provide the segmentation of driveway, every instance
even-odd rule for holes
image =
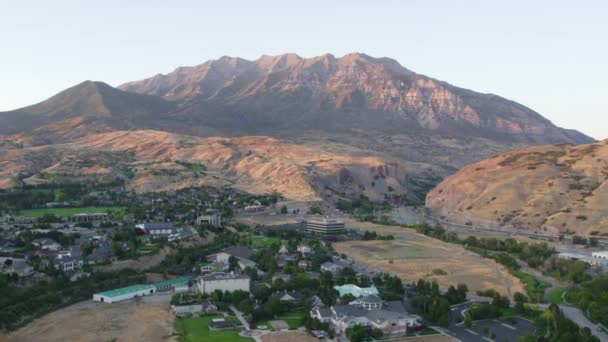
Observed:
[[[228,307],[231,309],[229,310],[233,311],[233,312],[237,318],[241,323],[246,330],[249,331],[250,329],[249,323],[245,320],[241,312],[236,309],[237,308],[232,305]]]

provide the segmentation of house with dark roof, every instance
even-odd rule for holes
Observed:
[[[279,297],[280,302],[287,303],[292,303],[299,302],[304,298],[303,294],[297,291],[285,291],[287,290],[283,291],[277,292],[277,296]]]
[[[335,330],[337,334],[344,334],[347,329],[354,326],[359,325],[381,330],[385,336],[398,336],[405,335],[409,329],[414,329],[423,325],[420,316],[408,314],[401,302],[394,302],[384,303],[377,295],[367,295],[347,305],[335,305],[330,308],[320,307],[314,307],[310,312],[311,317],[315,318],[324,323],[329,323],[331,327]]]
[[[239,262],[239,266],[243,269],[246,267],[253,267],[257,264],[253,261],[249,259],[254,255],[254,251],[246,247],[240,246],[233,246],[225,249],[217,253],[209,255],[207,258],[209,261],[217,263],[224,263],[228,264],[230,256],[232,256],[237,258]]]
[[[59,243],[52,239],[48,238],[38,238],[31,241],[31,244],[35,247],[39,249],[55,251],[59,251],[61,249],[61,245]]]

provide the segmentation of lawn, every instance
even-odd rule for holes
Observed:
[[[567,290],[563,288],[552,288],[548,293],[548,299],[550,303],[557,304],[563,304],[562,294]]]
[[[243,237],[241,241],[248,245],[252,247],[258,247],[267,248],[274,244],[278,244],[282,241],[278,238],[274,237],[269,237],[253,235],[254,236],[250,235],[249,236]]]
[[[425,327],[425,328],[417,333],[417,335],[422,336],[432,335],[436,335],[441,334],[440,332],[430,327]]]
[[[300,311],[291,311],[283,314],[280,315],[282,316],[278,316],[274,319],[280,320],[284,320],[289,326],[289,329],[296,329],[301,325],[302,319],[304,316],[304,312]]]
[[[84,213],[96,213],[113,211],[114,212],[122,212],[125,208],[117,207],[78,207],[74,208],[53,208],[33,209],[21,210],[20,215],[31,217],[41,217],[46,214],[53,214],[57,216],[63,217],[70,216],[75,214]]]
[[[201,317],[182,319],[176,319],[175,324],[176,329],[179,335],[179,341],[182,342],[239,342],[248,342],[253,340],[239,336],[240,329],[214,331],[210,331],[208,327],[209,322],[214,318],[219,318],[223,316],[201,316]]]

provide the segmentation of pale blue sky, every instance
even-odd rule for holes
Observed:
[[[429,1],[337,1],[249,1],[60,1],[0,1],[0,110],[10,110],[40,101],[63,89],[87,79],[103,81],[115,86],[125,82],[171,71],[178,66],[199,64],[209,59],[227,55],[254,59],[263,54],[295,53],[308,57],[329,52],[339,56],[354,51],[393,58],[409,69],[473,90],[497,94],[529,106],[560,126],[577,129],[598,139],[608,139],[608,108],[605,102],[608,77],[608,1],[471,1],[441,0]]]

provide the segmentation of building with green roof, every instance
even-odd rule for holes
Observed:
[[[150,295],[157,291],[153,285],[137,284],[125,287],[97,293],[93,295],[93,300],[96,301],[108,303],[113,303],[130,299],[143,296]]]
[[[156,289],[156,291],[168,291],[174,288],[179,285],[187,284],[192,278],[193,277],[185,276],[181,276],[183,277],[179,277],[172,279],[166,280],[152,284]]]

